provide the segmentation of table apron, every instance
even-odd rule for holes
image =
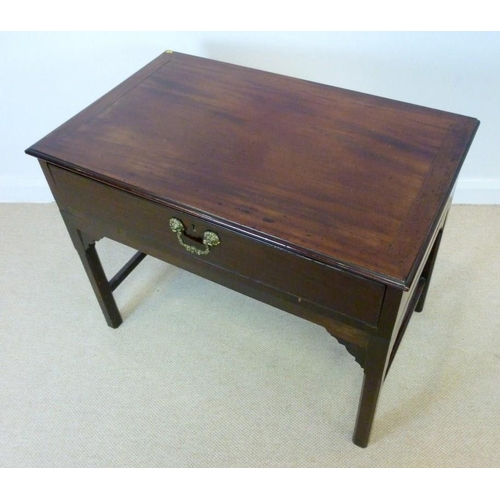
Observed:
[[[228,229],[203,219],[203,215],[196,217],[182,212],[167,205],[152,201],[53,165],[48,165],[52,189],[60,210],[77,218],[75,222],[82,231],[85,226],[97,238],[106,237],[134,247],[203,276],[203,269],[211,266],[222,269],[292,296],[297,303],[309,302],[333,313],[367,325],[372,329],[377,327],[386,289],[385,285],[346,272]],[[186,229],[182,237],[185,242],[201,250],[205,248],[201,241],[205,231],[215,232],[220,239],[220,244],[213,248],[205,255],[195,255],[181,246],[177,235],[171,229],[169,224],[172,217],[181,220]]]

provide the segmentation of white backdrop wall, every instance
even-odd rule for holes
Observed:
[[[169,49],[283,74],[475,117],[482,122],[462,170],[454,200],[459,203],[500,203],[500,32],[108,32],[1,32],[0,37],[0,139],[2,158],[0,165],[0,202],[47,202],[53,200],[36,160],[23,154],[25,149],[102,95],[165,50]]]

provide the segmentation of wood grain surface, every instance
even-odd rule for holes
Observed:
[[[265,72],[178,53],[165,53],[93,104],[27,150],[27,153],[138,195],[309,258],[342,269],[408,290],[455,182],[479,123],[476,119]]]

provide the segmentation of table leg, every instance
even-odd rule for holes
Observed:
[[[95,247],[95,240],[70,224],[66,222],[67,228],[84,267],[100,306],[107,322],[110,327],[116,328],[123,322],[114,298],[110,284],[105,274]]]
[[[353,441],[357,445],[361,447],[367,447],[379,396],[385,376],[386,369],[389,357],[389,341],[378,338],[371,339],[366,352],[364,367],[364,377]]]

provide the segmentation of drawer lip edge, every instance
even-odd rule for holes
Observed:
[[[210,223],[246,236],[264,244],[269,244],[292,253],[327,266],[339,271],[383,285],[406,291],[410,289],[410,283],[395,277],[373,271],[357,265],[341,261],[327,255],[311,251],[304,247],[283,240],[214,215],[169,199],[159,197],[147,191],[142,190],[131,185],[118,182],[109,177],[103,176],[84,168],[29,148],[26,153],[31,155],[54,166],[82,176],[146,200],[154,202],[166,207],[185,213],[190,216],[196,217]]]

